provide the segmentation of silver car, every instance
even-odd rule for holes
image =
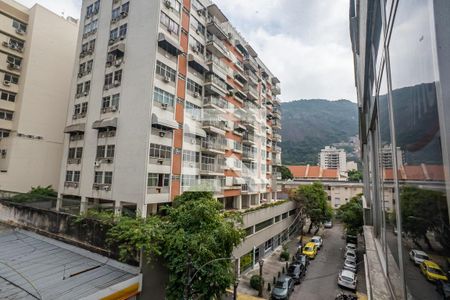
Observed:
[[[355,261],[351,259],[346,259],[344,263],[344,268],[345,270],[349,270],[356,273],[357,271],[357,265],[356,261]]]
[[[347,270],[343,270],[339,273],[338,280],[338,286],[343,287],[350,289],[354,291],[356,290],[357,282],[356,275],[354,272]]]
[[[357,260],[357,256],[356,251],[352,250],[348,249],[350,250],[347,250],[344,256],[345,259],[352,260],[356,262]]]
[[[410,260],[414,262],[415,265],[419,265],[425,260],[430,260],[429,256],[424,252],[423,251],[412,249],[409,253]]]
[[[356,251],[357,250],[357,246],[355,244],[351,243],[347,243],[346,248],[346,250],[352,250]]]
[[[322,247],[323,243],[323,239],[319,236],[313,236],[310,241],[310,242],[314,243],[317,247],[317,249],[320,249]]]

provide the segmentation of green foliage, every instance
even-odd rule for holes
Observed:
[[[87,211],[77,216],[75,220],[75,223],[80,223],[85,219],[94,219],[106,224],[112,224],[114,221],[114,212],[110,210],[92,209],[88,209]]]
[[[311,222],[310,231],[313,225],[317,226],[322,223],[326,221],[331,219],[332,215],[332,211],[328,204],[327,199],[327,195],[322,184],[320,182],[316,182],[311,185],[301,185],[290,195],[290,199],[296,201],[302,210],[304,215],[310,219]]]
[[[270,208],[268,207],[273,207],[281,205],[291,200],[287,199],[285,200],[279,200],[274,202],[266,203],[263,204],[259,206],[246,209],[243,213],[245,214],[263,209]]]
[[[38,187],[32,187],[30,191],[28,193],[22,194],[18,194],[12,197],[11,201],[19,203],[26,203],[39,201],[51,199],[56,199],[57,195],[57,192],[53,189],[51,185],[50,185],[46,187],[36,186]]]
[[[253,261],[253,252],[250,252],[245,255],[241,257],[240,264],[240,271],[242,272],[246,270],[252,265]]]
[[[285,166],[281,166],[279,167],[278,168],[279,172],[280,171],[282,179],[283,180],[293,179],[293,175],[289,169],[289,168]]]
[[[290,256],[289,252],[287,251],[282,251],[280,255],[280,259],[286,261],[288,261]]]
[[[359,182],[363,180],[363,175],[361,171],[357,170],[351,170],[349,171],[348,172],[348,180],[354,182]]]
[[[337,213],[338,217],[343,221],[346,227],[348,234],[361,233],[363,228],[364,223],[363,216],[363,209],[361,197],[359,194],[358,196],[354,197],[347,203],[343,205],[339,208]]]
[[[449,224],[447,202],[444,193],[437,191],[426,190],[415,187],[403,187],[401,191],[400,200],[402,220],[403,230],[409,234],[415,239],[424,238],[427,243],[429,242],[426,236],[426,232],[434,232],[437,240],[440,242],[445,249],[450,250],[450,231],[447,224]]]
[[[263,278],[258,275],[253,275],[250,279],[250,285],[253,289],[258,290],[259,290],[260,286],[264,284],[264,282]]]

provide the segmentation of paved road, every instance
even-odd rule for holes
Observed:
[[[307,275],[300,285],[296,286],[295,291],[290,299],[293,300],[301,300],[305,299],[312,300],[330,300],[335,299],[336,295],[341,291],[337,285],[337,277],[339,272],[342,268],[343,262],[343,253],[345,245],[345,241],[342,237],[343,231],[343,227],[339,224],[335,224],[333,228],[325,230],[323,237],[324,241],[324,245],[315,260],[312,261],[308,269]],[[363,274],[363,267],[359,267]]]

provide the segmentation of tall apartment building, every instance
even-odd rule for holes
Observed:
[[[347,170],[347,162],[346,153],[344,149],[338,149],[334,147],[330,146],[326,146],[319,154],[319,164],[321,168],[326,169],[337,169],[341,172],[346,172]]]
[[[393,154],[394,152],[396,156],[397,154],[397,162],[399,166],[403,166],[405,160],[404,153],[401,149],[397,147],[396,151],[393,151],[392,145],[386,145],[381,148],[380,158],[381,162],[385,168],[393,168]]]
[[[211,190],[227,209],[244,209],[276,198],[274,167],[281,164],[280,132],[279,81],[262,62],[255,51],[233,27],[217,5],[205,0],[184,1],[172,0],[87,0],[83,2],[76,65],[70,100],[59,189],[60,196],[80,206],[82,211],[95,205],[114,206],[118,214],[124,208],[135,210],[142,216],[157,212],[159,205],[170,202],[185,190]],[[64,209],[65,201],[57,204]]]
[[[370,299],[438,299],[442,297],[409,258],[409,250],[422,247],[444,272],[450,267],[445,257],[450,253],[450,208],[450,22],[450,2],[443,0],[413,0],[383,1],[352,0],[350,8],[350,30],[353,47],[360,120],[361,151],[364,165],[364,191],[365,225],[364,229],[366,277]],[[387,195],[382,192],[384,186],[394,186],[394,195],[392,213],[386,205]],[[381,161],[384,153],[391,153],[388,163]]]
[[[8,193],[13,192],[28,192],[32,186],[44,186],[51,185],[56,189],[59,184],[59,178],[64,136],[63,130],[66,118],[74,59],[78,28],[77,21],[71,18],[66,19],[53,13],[38,4],[29,9],[12,0],[1,0],[0,5],[0,191]]]

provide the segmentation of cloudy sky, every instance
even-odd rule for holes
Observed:
[[[353,72],[353,63],[348,28],[348,0],[246,0],[215,0],[233,24],[253,46],[263,61],[281,80],[283,102],[299,99],[323,98],[333,100],[342,98],[356,101]],[[81,0],[17,0],[25,5],[30,6],[37,2],[49,8],[59,14],[63,12],[67,15],[78,17]]]

